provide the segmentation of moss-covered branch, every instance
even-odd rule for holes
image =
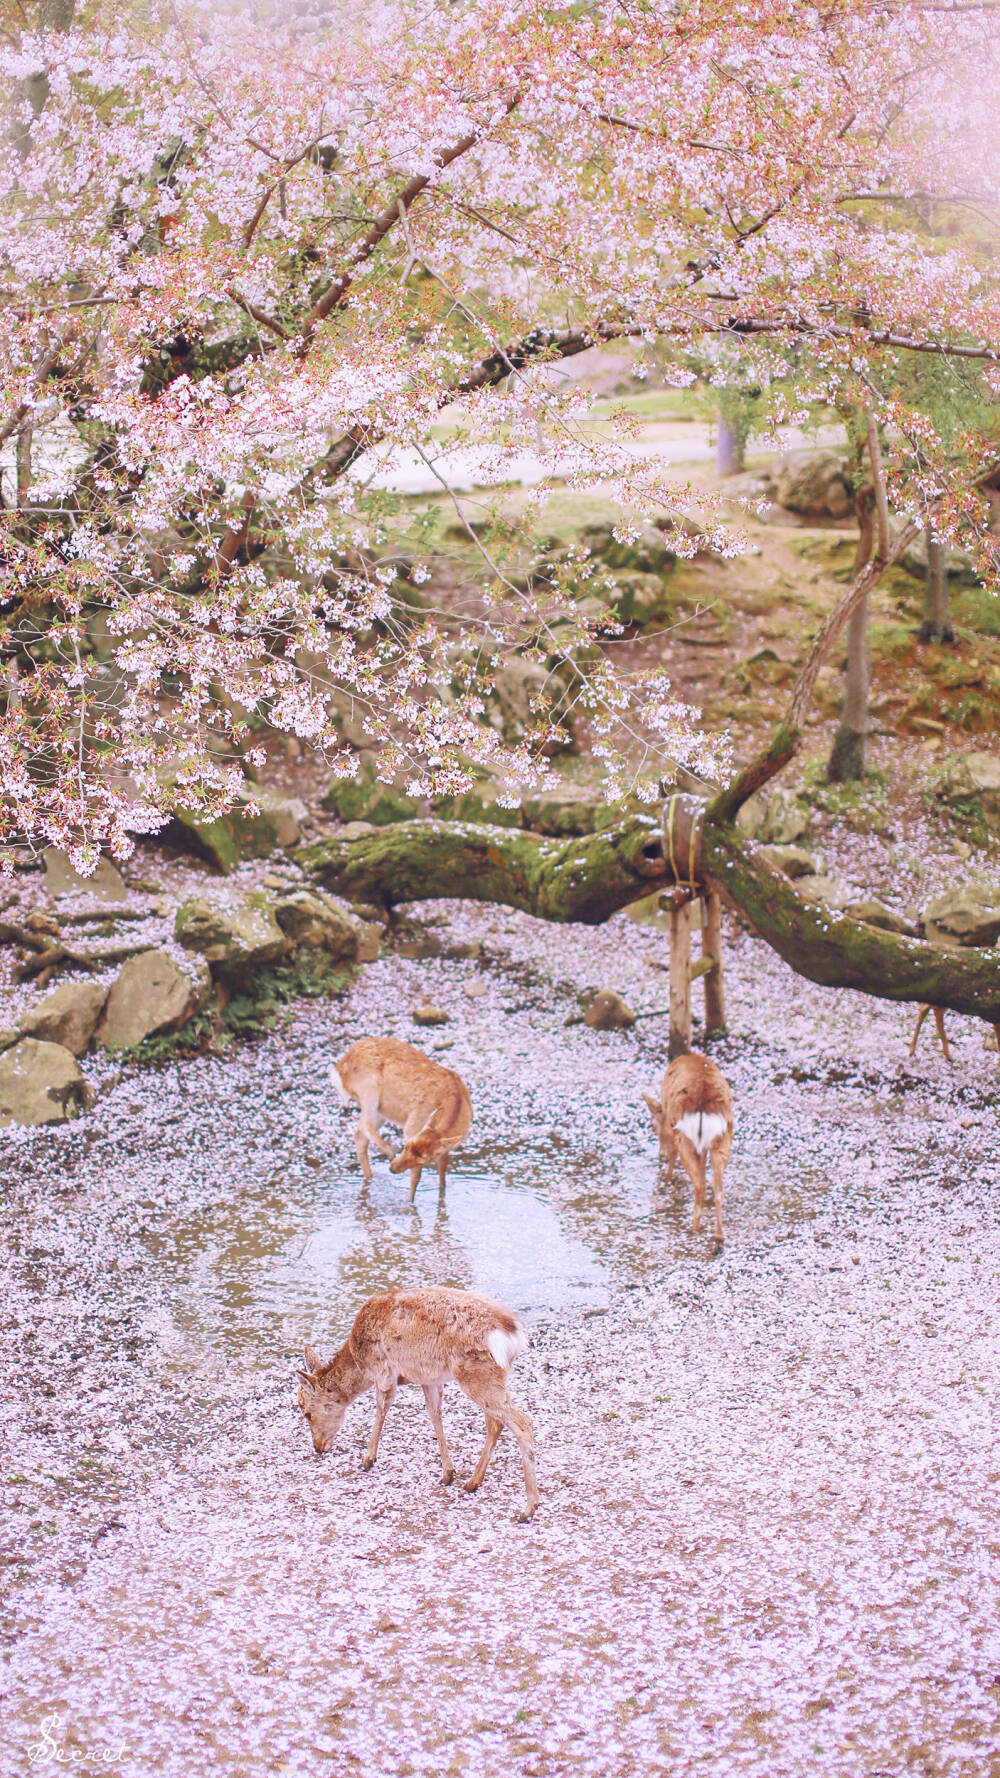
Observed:
[[[617,910],[669,881],[661,850],[659,822],[649,817],[636,817],[623,826],[597,834],[566,840],[548,839],[516,829],[431,820],[406,821],[348,842],[335,836],[304,849],[297,855],[318,882],[351,899],[377,903],[387,908],[406,901],[453,897],[505,904],[553,921],[599,924]]]
[[[609,832],[557,842],[517,830],[437,821],[407,821],[351,841],[334,837],[302,850],[300,860],[320,883],[350,898],[390,907],[402,902],[452,897],[501,903],[552,921],[594,924],[671,880],[661,852],[659,823],[647,817],[637,817]],[[1000,950],[946,952],[928,944],[893,935],[802,901],[786,878],[767,866],[730,823],[714,817],[714,804],[707,812],[701,835],[701,869],[797,973],[824,985],[856,989],[881,999],[928,1003],[1000,1023]]]
[[[786,877],[767,866],[734,828],[705,821],[702,838],[702,864],[727,898],[748,919],[758,933],[798,973],[822,985],[855,989],[881,999],[929,1004],[976,1016],[995,1024],[1000,1020],[1000,949],[943,950],[925,942],[898,936],[802,900]]]

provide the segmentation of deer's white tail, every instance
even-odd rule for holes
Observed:
[[[347,1107],[353,1103],[345,1088],[336,1063],[330,1069],[330,1079],[335,1088],[342,1107]]]
[[[515,1332],[511,1333],[499,1328],[493,1329],[486,1337],[486,1345],[491,1355],[499,1368],[506,1372],[513,1363],[515,1359],[527,1346],[527,1335],[519,1322]]]
[[[674,1127],[677,1131],[686,1136],[699,1154],[707,1152],[726,1130],[726,1119],[718,1113],[691,1112],[684,1115]]]

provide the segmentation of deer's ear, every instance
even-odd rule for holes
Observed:
[[[437,1124],[440,1112],[440,1107],[433,1108],[419,1134],[424,1134]]]
[[[644,1092],[642,1096],[654,1119],[658,1120],[661,1114],[662,1108],[661,1103],[648,1094]]]
[[[323,1368],[323,1361],[317,1352],[307,1344],[304,1348],[304,1356],[305,1362],[310,1372],[314,1372]]]
[[[316,1378],[310,1373],[297,1368],[296,1373],[303,1383],[311,1387],[316,1387]]]

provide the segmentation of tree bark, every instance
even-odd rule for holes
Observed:
[[[352,841],[332,837],[298,852],[299,860],[316,881],[341,895],[390,907],[402,902],[453,897],[498,902],[553,921],[600,924],[618,909],[670,882],[656,821],[639,815],[610,832],[558,842],[516,830],[436,821],[403,822]],[[753,925],[759,936],[802,975],[820,984],[854,989],[886,1000],[932,1004],[995,1022],[1000,1021],[1000,953],[995,950],[943,951],[926,943],[896,936],[802,901],[787,878],[766,866],[734,826],[713,816],[712,805],[706,810],[700,847],[704,874]]]
[[[721,477],[728,477],[742,472],[745,466],[745,437],[738,428],[731,426],[720,411],[717,417],[716,473]]]
[[[848,618],[846,679],[841,718],[835,734],[827,767],[827,777],[834,782],[862,779],[865,771],[865,745],[869,722],[870,684],[870,596],[867,592]],[[870,559],[874,540],[874,517],[875,503],[872,490],[862,487],[856,498],[859,535],[853,568],[853,578],[861,573]]]
[[[928,524],[925,530],[927,560],[924,585],[923,620],[919,634],[920,642],[940,644],[954,642],[954,631],[951,623],[946,546],[935,534],[932,524]]]
[[[726,1035],[726,1027],[722,957],[721,904],[719,893],[713,889],[708,891],[701,900],[702,914],[702,958],[710,964],[704,978],[705,1025],[706,1037]]]

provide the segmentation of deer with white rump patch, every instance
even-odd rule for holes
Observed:
[[[366,1183],[372,1179],[368,1148],[370,1141],[388,1158],[394,1174],[410,1169],[412,1203],[423,1167],[436,1162],[441,1192],[445,1187],[447,1159],[453,1149],[465,1138],[471,1125],[472,1107],[468,1091],[458,1074],[436,1062],[408,1044],[394,1039],[362,1038],[334,1066],[332,1077],[343,1104],[357,1103],[361,1113],[355,1133],[355,1146]],[[402,1127],[403,1147],[396,1156],[379,1131],[384,1120]]]
[[[711,1159],[716,1233],[717,1241],[722,1242],[723,1174],[731,1149],[733,1130],[733,1107],[731,1090],[717,1066],[702,1054],[690,1053],[676,1058],[666,1069],[659,1102],[644,1093],[659,1140],[661,1158],[668,1161],[666,1180],[670,1179],[678,1154],[694,1187],[693,1233],[699,1233],[706,1192],[706,1165]]]
[[[308,1369],[300,1372],[299,1406],[308,1420],[316,1453],[329,1452],[350,1403],[374,1385],[376,1393],[376,1419],[362,1466],[367,1471],[375,1462],[384,1421],[399,1384],[421,1386],[440,1452],[445,1485],[455,1476],[440,1414],[443,1385],[451,1377],[485,1413],[486,1437],[482,1453],[465,1490],[471,1492],[482,1484],[492,1453],[505,1427],[513,1433],[521,1452],[527,1501],[526,1510],[517,1516],[523,1522],[531,1518],[539,1501],[534,1459],[534,1435],[531,1420],[508,1398],[507,1383],[510,1367],[528,1343],[522,1323],[513,1311],[480,1295],[439,1286],[374,1294],[360,1309],[344,1346],[326,1363],[308,1344],[303,1351]]]

